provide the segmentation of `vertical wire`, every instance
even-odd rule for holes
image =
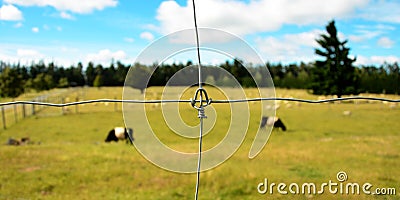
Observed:
[[[202,92],[200,92],[200,106],[198,110],[199,114],[200,122],[199,145],[199,153],[198,157],[197,174],[196,184],[195,195],[195,200],[198,200],[199,187],[200,183],[201,160],[202,156],[202,149],[203,129],[203,118],[204,112],[202,102],[203,98],[202,97]],[[195,0],[192,0],[193,6],[193,13],[195,29],[196,37],[196,45],[198,61],[198,68],[199,78],[198,82],[199,86],[199,89],[202,89],[202,78],[200,50],[199,33],[198,34],[197,20],[196,13]]]
[[[202,153],[202,149],[203,129],[203,117],[200,117],[200,128],[199,145],[199,153],[198,157],[197,174],[196,185],[195,196],[195,200],[198,200],[199,187],[200,183],[200,177],[201,165]],[[202,96],[200,96],[200,100],[202,100]]]
[[[198,61],[198,65],[199,79],[199,87],[201,90],[202,86],[202,75],[201,70],[202,66],[201,65],[200,48],[199,35],[197,23],[196,9],[195,4],[195,0],[192,0],[193,4],[193,13],[195,29],[196,37],[196,45]]]

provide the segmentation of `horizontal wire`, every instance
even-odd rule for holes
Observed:
[[[307,103],[323,103],[339,101],[360,100],[379,101],[386,102],[399,103],[400,99],[391,99],[381,98],[367,97],[355,96],[353,97],[336,98],[317,100],[312,100],[293,98],[256,98],[248,99],[228,100],[212,100],[212,103],[235,103],[246,102],[265,101],[289,101]]]
[[[132,103],[141,104],[164,103],[191,103],[193,100],[128,100],[106,99],[97,99],[95,100],[88,100],[75,102],[65,103],[52,103],[33,101],[16,101],[10,102],[0,103],[0,106],[15,105],[19,104],[34,105],[48,106],[55,107],[64,107],[84,104],[99,103]],[[311,103],[315,104],[339,101],[360,100],[377,101],[386,102],[399,103],[400,99],[395,99],[379,98],[369,97],[356,96],[352,97],[336,98],[317,100],[312,100],[293,98],[252,98],[248,99],[226,100],[214,100],[210,99],[209,101],[212,103],[240,103],[247,102],[268,101],[289,101],[307,103]],[[200,102],[200,100],[196,100],[196,102]],[[207,103],[204,99],[203,102]]]
[[[181,102],[185,103],[186,102],[190,104],[191,100],[127,100],[107,99],[97,99],[95,100],[89,100],[81,101],[66,103],[49,103],[45,102],[29,101],[16,101],[12,102],[0,103],[0,106],[4,106],[11,105],[19,104],[38,105],[44,106],[59,107],[65,107],[69,106],[85,104],[98,103],[136,103],[140,104],[161,103],[181,103]]]

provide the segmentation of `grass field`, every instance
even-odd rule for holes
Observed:
[[[400,199],[400,105],[385,104],[380,102],[372,103],[358,102],[315,104],[298,104],[287,102],[281,102],[277,113],[288,127],[288,131],[273,130],[267,145],[257,157],[250,160],[247,156],[259,124],[258,111],[251,115],[249,131],[239,150],[228,160],[214,169],[201,174],[199,199]],[[140,155],[134,147],[121,142],[108,144],[103,143],[108,131],[115,126],[123,126],[124,122],[120,106],[99,104],[81,106],[77,114],[72,106],[65,115],[40,115],[28,117],[0,132],[0,199],[194,199],[196,175],[175,173],[158,168]],[[396,188],[396,195],[374,195],[340,194],[332,195],[326,187],[324,194],[279,194],[275,186],[273,194],[259,194],[256,187],[267,178],[269,182],[291,184],[314,183],[318,186],[331,180],[339,184],[336,176],[339,171],[347,172],[348,178],[345,183],[372,183],[371,192],[376,188]],[[167,142],[172,148],[197,151],[197,140],[185,140],[179,142],[171,137],[172,133],[164,124],[156,125],[161,119],[159,107],[148,105],[148,119],[154,125],[161,140]],[[122,88],[86,88],[65,93],[65,97],[73,101],[77,95],[89,99],[121,97]],[[204,138],[205,149],[213,147],[223,136],[217,133],[224,132],[226,124],[217,120],[217,126]],[[319,98],[300,90],[278,90],[276,96],[315,99]],[[192,125],[197,123],[197,112],[189,106],[182,105],[180,110],[185,122]],[[2,145],[11,137],[16,138],[30,136],[34,144],[22,146],[14,146]],[[229,108],[215,105],[219,118],[224,118]],[[155,97],[161,93],[159,88],[148,88]],[[42,113],[59,113],[60,108],[50,108]],[[343,115],[343,111],[352,111],[350,116]],[[385,96],[398,99],[400,96]],[[250,88],[245,93],[253,93]]]

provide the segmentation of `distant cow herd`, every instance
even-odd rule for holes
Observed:
[[[133,143],[134,139],[133,134],[133,128],[115,127],[115,128],[110,130],[107,135],[105,142],[109,143],[110,142],[117,142],[121,140],[125,140],[127,144],[128,142]],[[278,117],[271,117],[263,116],[261,120],[260,127],[260,128],[264,128],[267,126],[271,126],[275,128],[279,128],[283,130],[284,131],[288,130],[287,129],[282,120]]]
[[[120,127],[115,127],[109,131],[105,140],[104,141],[108,143],[111,142],[117,142],[121,140],[125,140],[127,142],[125,143],[130,143],[132,144],[134,140],[133,134],[133,130],[132,128]],[[288,130],[287,129],[282,120],[278,117],[273,117],[263,116],[261,120],[260,127],[260,128],[264,128],[267,126],[271,126],[275,128],[279,128],[283,130],[284,131]],[[17,146],[27,144],[32,144],[32,143],[28,137],[24,138],[18,139],[9,138],[6,144],[9,145],[13,145]]]
[[[133,134],[133,128],[115,127],[115,128],[110,130],[107,135],[105,142],[109,143],[110,142],[117,142],[121,140],[125,140],[127,144],[128,142],[133,143],[134,139]],[[263,116],[261,120],[260,127],[260,128],[264,128],[267,126],[271,126],[275,128],[279,128],[283,130],[281,131],[286,131],[287,129],[280,117],[271,117]]]

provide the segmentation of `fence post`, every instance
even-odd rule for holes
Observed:
[[[14,115],[16,124],[18,121],[18,117],[17,106],[15,103],[13,106],[14,110]]]
[[[4,106],[1,106],[2,120],[3,125],[3,129],[6,129],[6,125],[5,112]]]
[[[25,104],[22,104],[23,116],[23,118],[26,118],[26,113]]]
[[[32,104],[32,115],[35,115],[36,114],[35,109],[35,104]],[[35,102],[34,100],[33,102]]]

